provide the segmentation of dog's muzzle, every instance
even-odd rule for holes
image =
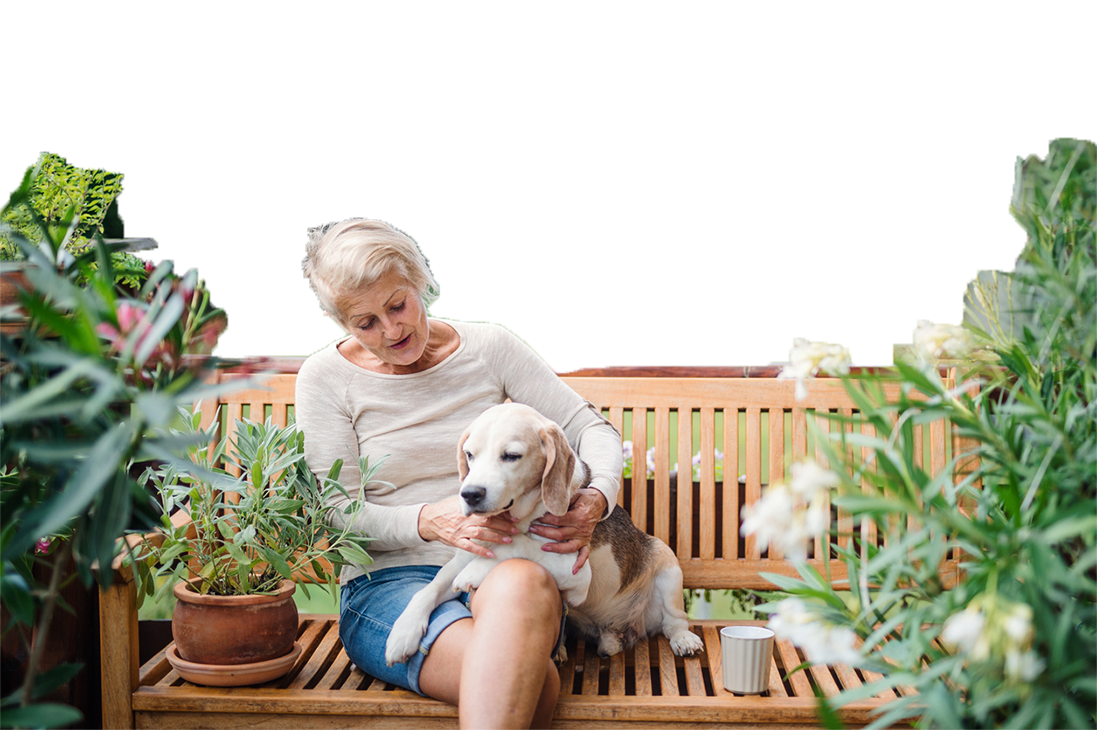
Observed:
[[[471,486],[461,488],[460,495],[468,507],[475,512],[475,508],[482,503],[486,495],[486,491],[485,487]]]

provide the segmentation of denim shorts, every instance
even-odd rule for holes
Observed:
[[[427,585],[440,570],[440,566],[399,566],[374,571],[354,579],[341,587],[339,633],[346,652],[351,661],[365,673],[383,681],[423,694],[419,687],[419,676],[422,664],[438,636],[455,621],[473,616],[469,607],[470,595],[466,592],[444,602],[432,612],[427,631],[417,652],[405,662],[388,667],[385,661],[385,646],[392,627],[415,593]]]

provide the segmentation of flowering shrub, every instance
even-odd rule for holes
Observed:
[[[931,727],[1094,727],[1097,702],[1097,249],[1093,206],[1097,198],[1097,148],[1091,142],[1053,141],[1046,162],[1033,158],[1019,165],[1012,210],[1029,237],[1012,277],[1020,298],[1011,312],[983,309],[978,319],[992,326],[959,328],[920,323],[914,335],[917,354],[889,375],[844,377],[847,390],[861,408],[852,418],[832,414],[829,433],[816,432],[816,444],[828,460],[830,477],[810,480],[794,471],[789,486],[773,485],[746,518],[743,529],[761,540],[784,540],[782,529],[803,545],[808,535],[825,535],[824,574],[801,562],[798,579],[769,575],[783,598],[766,606],[777,634],[803,647],[810,662],[839,662],[880,673],[883,678],[842,694],[832,704],[838,706],[892,687],[914,688],[882,707],[874,728],[912,721]],[[938,475],[924,469],[915,427],[944,426],[962,444]],[[818,489],[830,492],[830,502],[852,516],[853,531],[842,534],[810,511]],[[950,388],[938,373],[937,359],[962,360],[956,387]],[[901,395],[890,403],[875,385],[887,376],[901,381]],[[831,562],[844,562],[849,580],[830,580]],[[959,555],[960,574],[947,574],[946,560]],[[1007,314],[1017,327],[997,326]],[[861,424],[873,425],[872,437],[862,431]]]
[[[154,525],[152,500],[130,474],[132,464],[156,458],[170,462],[181,448],[177,437],[156,434],[176,417],[176,406],[200,400],[212,390],[203,383],[205,369],[218,364],[208,356],[226,320],[193,272],[178,278],[168,262],[152,272],[138,296],[120,296],[109,248],[98,237],[91,252],[74,255],[64,247],[70,227],[50,225],[29,203],[30,175],[0,216],[16,208],[42,232],[37,246],[15,229],[3,230],[33,266],[25,270],[33,290],[20,295],[26,319],[5,307],[0,320],[20,326],[19,336],[0,335],[0,402],[0,520],[0,595],[12,619],[3,629],[20,632],[30,652],[24,682],[0,701],[5,726],[48,727],[70,725],[82,719],[75,708],[36,701],[72,679],[81,665],[39,666],[57,604],[63,576],[73,570],[85,586],[111,581],[111,570],[92,571],[93,565],[111,566],[116,540],[129,525]],[[34,580],[34,562],[42,563],[50,576],[46,586]]]
[[[819,342],[813,342],[797,337],[790,352],[790,361],[778,376],[779,379],[796,379],[795,394],[796,400],[802,400],[808,396],[807,381],[817,375],[820,371],[832,376],[845,375],[850,372],[850,352],[841,345]]]

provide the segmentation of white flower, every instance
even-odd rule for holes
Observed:
[[[951,615],[945,622],[941,637],[946,642],[958,648],[961,652],[969,654],[973,652],[985,626],[986,618],[977,606],[969,605],[966,609]]]
[[[809,502],[813,502],[841,483],[838,474],[811,461],[799,461],[791,465],[791,475],[790,486],[794,494]]]
[[[1015,681],[1032,682],[1045,670],[1046,664],[1035,651],[1030,650],[1025,652],[1011,650],[1006,653],[1005,669],[1006,675]]]
[[[775,484],[768,487],[760,498],[751,505],[745,505],[742,509],[742,522],[741,533],[745,536],[754,535],[760,550],[765,550],[769,544],[783,541],[792,528],[792,518],[796,502],[790,490],[783,484]]]
[[[962,282],[966,284],[972,284],[979,281],[979,271],[987,271],[986,264],[986,259],[978,259],[974,261],[970,261],[967,259],[961,259],[957,264],[957,269],[951,273],[953,277],[959,277]]]
[[[914,352],[921,361],[929,362],[941,359],[963,359],[970,356],[974,347],[974,342],[970,333],[962,326],[946,324],[937,324],[921,319],[913,333]]]
[[[653,476],[655,472],[655,448],[651,447],[646,453],[646,465],[648,476]]]
[[[1033,613],[1031,608],[1027,604],[1017,603],[1002,623],[1003,630],[1018,647],[1029,644],[1033,637],[1032,617]]]
[[[809,661],[814,664],[832,664],[836,663],[854,665],[861,659],[861,654],[855,647],[857,637],[853,631],[846,627],[832,626],[823,622],[817,615],[810,611],[805,603],[799,598],[787,598],[780,602],[775,613],[771,617],[767,627],[773,630],[779,639],[786,640],[803,649]]]
[[[848,350],[840,345],[821,342],[812,342],[802,338],[796,338],[790,353],[790,361],[778,376],[779,380],[791,378],[796,379],[795,396],[796,400],[802,400],[807,397],[806,379],[816,376],[820,371],[830,375],[843,375],[849,373],[850,363],[850,355]]]
[[[631,460],[633,456],[633,445],[632,441],[622,441],[623,458],[627,460]]]
[[[741,533],[745,536],[754,536],[761,551],[772,545],[778,546],[786,557],[795,562],[806,560],[806,548],[808,541],[825,533],[831,524],[827,498],[829,491],[841,481],[836,474],[809,462],[798,462],[791,465],[792,478],[789,484],[779,482],[769,485],[758,500],[752,505],[744,506],[741,513],[743,518]]]

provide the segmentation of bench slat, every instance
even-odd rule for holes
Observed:
[[[723,409],[724,439],[723,445],[724,465],[722,531],[722,555],[726,558],[734,559],[739,557],[739,523],[741,511],[738,477],[740,472],[739,463],[739,412],[737,407]]]

